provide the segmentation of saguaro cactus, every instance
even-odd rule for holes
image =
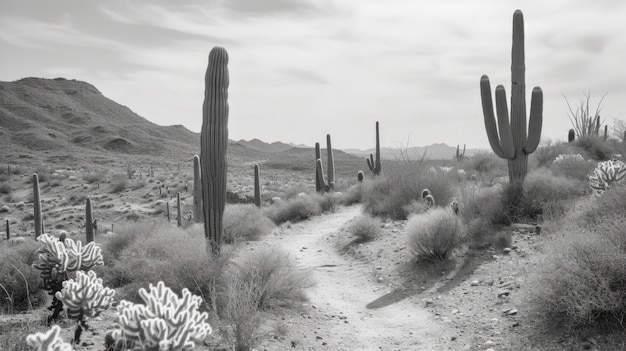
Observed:
[[[323,192],[327,189],[327,185],[323,172],[323,168],[321,159],[317,159],[316,162],[316,174],[319,175],[316,179],[316,188],[322,189]]]
[[[374,155],[370,154],[370,155],[369,159],[366,159],[369,168],[373,173],[375,175],[379,175],[382,171],[382,167],[380,157],[380,153],[379,130],[379,123],[377,120],[376,125],[376,157],[374,160]]]
[[[256,207],[261,208],[261,201],[260,188],[259,169],[259,165],[255,163],[254,168],[254,202]]]
[[[328,186],[330,190],[334,190],[335,180],[335,169],[334,160],[331,142],[331,138],[330,134],[327,134],[327,146],[328,172],[327,176],[328,180]]]
[[[180,192],[177,192],[176,196],[177,202],[177,226],[180,227],[182,226],[182,222],[181,207]]]
[[[203,107],[203,122],[201,132],[202,193],[205,233],[206,238],[213,253],[219,253],[223,229],[223,215],[225,206],[226,188],[226,157],[228,137],[228,131],[227,127],[229,110],[228,99],[229,74],[227,66],[228,62],[228,55],[226,49],[219,47],[215,47],[210,52],[208,65],[205,77],[205,97]]]
[[[317,160],[321,160],[321,156],[320,145],[317,141],[315,144],[315,152],[316,172],[316,176],[315,180],[316,188],[316,192],[321,192],[325,191],[325,188],[321,186],[324,183],[320,181],[320,178],[323,178],[323,173],[321,174],[317,167]]]
[[[86,236],[86,242],[89,243],[94,241],[94,229],[93,225],[94,221],[93,216],[92,210],[93,211],[91,199],[87,197],[86,202],[85,224]]]
[[[203,221],[202,200],[202,184],[201,173],[200,158],[198,155],[194,155],[193,161],[194,165],[194,181],[193,204],[193,216],[194,222],[199,223]]]
[[[575,139],[575,133],[574,129],[569,129],[568,134],[568,143],[570,143],[574,141]]]
[[[38,174],[34,173],[32,178],[33,186],[33,200],[34,222],[35,236],[38,237],[43,233],[43,227],[42,214],[40,194]]]
[[[460,146],[458,143],[455,157],[457,161],[459,161],[463,160],[465,153],[466,149],[466,145],[464,143],[464,147],[462,153],[460,150]]]
[[[527,136],[525,90],[524,33],[523,15],[520,10],[516,10],[513,17],[513,36],[511,73],[512,77],[510,122],[506,99],[505,88],[501,85],[497,86],[495,92],[497,119],[497,128],[493,108],[490,83],[487,74],[481,77],[480,86],[482,105],[485,125],[490,145],[496,155],[507,160],[510,184],[521,186],[527,173],[528,155],[535,151],[540,141],[542,124],[543,95],[540,87],[535,87],[532,91],[529,122]]]

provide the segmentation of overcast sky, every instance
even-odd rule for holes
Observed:
[[[0,0],[0,81],[12,81],[25,77],[65,78],[86,81],[97,87],[104,95],[160,125],[182,124],[196,133],[201,129],[205,66],[212,46],[224,46],[229,52],[230,90],[229,137],[234,140],[255,138],[312,145],[331,133],[334,148],[369,148],[374,146],[374,123],[381,122],[381,143],[386,146],[420,146],[440,142],[488,148],[479,94],[479,81],[482,73],[490,76],[492,88],[501,83],[510,91],[510,55],[513,10],[519,8],[524,12],[526,32],[526,82],[528,99],[533,86],[544,88],[544,138],[564,140],[570,127],[564,95],[575,104],[590,89],[594,106],[606,92],[602,113],[611,127],[613,118],[626,119],[626,0],[467,1],[463,0],[189,0],[170,1]]]

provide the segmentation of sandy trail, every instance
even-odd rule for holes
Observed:
[[[339,350],[436,350],[447,333],[442,325],[430,318],[430,313],[409,299],[376,309],[369,309],[365,306],[386,293],[381,284],[375,282],[373,271],[375,267],[358,262],[348,257],[342,256],[333,246],[333,236],[337,235],[346,224],[360,215],[361,206],[340,207],[336,213],[316,217],[294,225],[272,240],[295,257],[300,266],[311,270],[316,285],[308,290],[309,304],[324,314],[335,317],[344,322],[334,324],[327,331],[329,339],[336,342]]]

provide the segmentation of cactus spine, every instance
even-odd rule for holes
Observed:
[[[485,125],[490,145],[496,155],[508,160],[509,181],[512,185],[521,186],[527,173],[528,155],[535,151],[540,141],[542,124],[543,95],[540,87],[535,87],[532,92],[530,111],[530,117],[527,136],[525,91],[524,37],[523,15],[520,10],[516,10],[513,17],[513,30],[512,63],[511,69],[512,77],[510,123],[505,92],[505,88],[501,85],[497,86],[495,92],[497,119],[497,128],[493,108],[490,83],[487,74],[481,77],[480,85],[482,105]]]
[[[85,227],[86,231],[86,242],[89,243],[94,241],[94,228],[93,224],[94,222],[92,210],[92,203],[90,198],[87,198],[86,201]]]
[[[43,229],[42,211],[41,204],[39,184],[38,174],[34,173],[32,178],[33,186],[33,198],[34,222],[35,236],[38,237],[44,232]]]
[[[209,54],[209,60],[205,78],[205,95],[203,107],[203,121],[201,133],[201,153],[203,204],[205,235],[212,253],[219,253],[223,230],[223,215],[225,206],[226,188],[226,157],[228,137],[228,131],[227,127],[229,110],[228,98],[229,73],[227,68],[228,56],[226,49],[219,47],[214,47]]]
[[[200,158],[198,155],[194,155],[193,161],[194,165],[194,182],[193,205],[193,218],[195,223],[199,223],[202,222],[203,215],[202,208],[202,184],[201,175]]]
[[[177,226],[180,227],[182,226],[181,207],[180,194],[180,193],[181,192],[177,192],[176,196],[177,202]]]
[[[574,141],[575,139],[575,130],[573,129],[569,129],[568,134],[568,143],[570,143]]]
[[[370,154],[369,160],[368,158],[367,160],[366,158],[369,169],[373,172],[374,175],[379,175],[382,171],[382,167],[380,157],[380,153],[379,130],[379,123],[377,120],[376,125],[376,157],[374,160],[374,155]]]
[[[331,138],[330,134],[327,134],[327,150],[328,168],[328,172],[327,176],[328,180],[328,186],[329,190],[334,190],[335,182],[335,169],[334,160],[331,142]]]
[[[261,208],[261,201],[260,188],[259,169],[259,165],[255,163],[254,168],[254,202],[256,207]]]

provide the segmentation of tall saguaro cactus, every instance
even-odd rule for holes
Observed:
[[[330,134],[327,134],[327,144],[328,176],[327,174],[329,190],[333,190],[334,189],[335,181],[335,167],[333,154]]]
[[[320,178],[323,178],[323,174],[324,173],[320,174],[320,170],[317,167],[317,160],[321,160],[321,154],[320,145],[317,141],[315,144],[315,152],[316,172],[316,176],[315,180],[316,188],[316,192],[320,193],[321,192],[325,191],[325,187],[322,187],[323,182],[320,181]]]
[[[540,87],[535,87],[532,92],[530,110],[530,115],[527,134],[525,87],[524,30],[523,15],[520,10],[516,10],[513,16],[513,37],[511,73],[512,77],[510,122],[504,86],[500,85],[496,87],[495,94],[497,118],[497,128],[493,107],[490,83],[487,74],[481,77],[480,86],[482,105],[485,125],[490,145],[496,155],[508,160],[509,181],[512,185],[521,186],[527,173],[528,155],[535,151],[540,141],[542,125],[543,95]]]
[[[225,206],[226,190],[226,156],[228,137],[228,131],[227,127],[229,110],[228,99],[229,74],[228,69],[228,55],[226,49],[219,47],[214,47],[209,54],[209,60],[205,78],[205,95],[203,107],[203,122],[201,132],[201,151],[202,193],[205,235],[212,252],[216,254],[220,251],[221,240],[223,231],[223,215]]]
[[[176,196],[177,202],[177,226],[180,227],[182,226],[182,218],[181,207],[180,192],[177,192]]]
[[[94,224],[93,214],[93,210],[92,203],[90,198],[87,198],[86,201],[85,225],[86,235],[86,242],[89,243],[94,241],[94,229],[93,222]]]
[[[254,202],[256,207],[261,208],[261,203],[260,186],[259,165],[255,163],[254,168]]]
[[[369,168],[373,173],[374,175],[378,175],[382,172],[382,167],[380,157],[380,153],[379,130],[379,123],[377,120],[376,125],[376,157],[374,160],[374,155],[370,154],[370,155],[369,159],[366,159]]]
[[[194,177],[193,207],[193,218],[195,223],[199,223],[203,221],[202,198],[202,184],[201,173],[200,158],[198,155],[194,155],[193,161]]]
[[[35,236],[38,237],[43,233],[43,228],[42,213],[40,193],[39,182],[38,174],[34,173],[32,178],[33,188],[33,200],[34,222]]]

